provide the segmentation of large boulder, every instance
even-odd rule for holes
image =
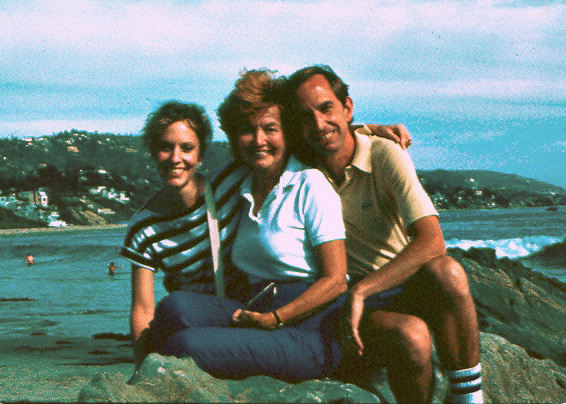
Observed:
[[[497,260],[493,249],[472,249],[467,252],[452,252],[460,261],[466,270],[476,305],[480,330],[505,337],[508,341],[521,346],[532,356],[538,358],[547,358],[562,366],[566,365],[566,284],[552,278],[548,278],[541,274],[523,266],[521,263],[506,259]]]
[[[142,365],[128,383],[122,373],[99,373],[91,381],[79,394],[79,402],[266,402],[355,402],[380,403],[379,399],[374,395],[356,386],[331,380],[312,380],[296,384],[291,384],[264,376],[251,377],[241,381],[217,379],[198,368],[192,359],[181,359],[151,354],[144,361]]]
[[[548,359],[541,360],[533,358],[521,347],[510,343],[501,336],[480,332],[480,342],[482,366],[482,382],[485,402],[500,403],[566,403],[566,368],[560,367]]]
[[[383,373],[375,379],[368,391],[351,384],[345,384],[331,379],[315,380],[292,384],[264,376],[251,377],[240,381],[217,379],[203,371],[190,359],[180,359],[151,354],[145,360],[140,368],[128,383],[122,373],[99,373],[80,393],[79,402],[334,402],[349,403],[360,402],[369,403],[392,402],[392,396]],[[485,402],[497,403],[536,402],[561,403],[566,401],[566,368],[560,367],[550,360],[541,360],[533,358],[522,348],[509,342],[502,337],[492,334],[480,333],[484,394]],[[446,394],[447,382],[437,368],[437,385],[434,398],[434,402],[442,402]]]

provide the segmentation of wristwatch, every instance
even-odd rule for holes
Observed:
[[[274,316],[276,320],[276,327],[274,328],[280,328],[284,326],[284,324],[281,320],[275,309],[272,313]]]

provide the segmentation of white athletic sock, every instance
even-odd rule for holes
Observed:
[[[483,403],[481,370],[481,363],[478,363],[478,365],[472,368],[445,372],[445,373],[449,380],[450,391],[449,393],[451,402],[456,404]]]

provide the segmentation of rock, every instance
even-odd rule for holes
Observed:
[[[376,395],[351,384],[344,384],[330,379],[314,380],[292,384],[264,376],[251,377],[240,381],[216,379],[198,368],[192,359],[180,359],[150,354],[128,384],[121,373],[99,373],[80,393],[78,402],[333,402],[352,403],[356,402],[375,403],[385,402],[379,396],[391,403],[392,397],[383,372],[373,384],[372,389]],[[566,368],[560,367],[548,359],[541,360],[533,358],[522,348],[497,335],[480,332],[484,396],[486,403],[537,402],[566,402]],[[447,381],[437,369],[437,383],[433,402],[442,402],[446,394]]]
[[[566,267],[566,239],[562,241],[562,242],[550,245],[535,253],[529,256],[529,261],[536,262],[544,264],[563,268]]]
[[[559,365],[564,366],[566,362],[566,285],[554,279],[548,278],[525,267],[521,264],[510,260],[500,260],[492,267],[484,267],[466,257],[459,260],[466,270],[476,305],[480,330],[502,336],[511,342],[521,346],[532,356],[538,358],[549,358]],[[492,265],[490,255],[484,252],[480,257],[487,258]]]
[[[101,373],[94,377],[90,384],[79,393],[79,401],[84,402],[217,402],[233,401],[226,382],[213,377],[198,368],[191,359],[183,360],[172,357],[164,357],[157,354],[151,354],[144,361],[141,366],[127,384],[121,374],[113,374]]]
[[[531,402],[562,403],[566,402],[566,368],[557,366],[554,362],[548,359],[540,360],[533,358],[522,348],[509,342],[502,337],[492,334],[480,333],[482,366],[482,382],[485,402],[502,403],[524,403]]]
[[[374,395],[356,386],[331,380],[310,380],[302,383],[292,384],[264,376],[251,377],[241,381],[217,379],[198,368],[192,359],[180,359],[150,354],[128,384],[121,373],[99,373],[80,391],[78,402],[266,402],[355,402],[380,403],[379,399]]]

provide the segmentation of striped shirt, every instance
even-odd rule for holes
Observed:
[[[165,273],[164,284],[167,290],[187,290],[204,293],[215,293],[214,276],[204,194],[202,194],[191,208],[174,215],[157,213],[147,209],[154,197],[143,206],[132,218],[120,254],[131,261],[134,265],[147,268],[155,272],[161,270]],[[237,228],[243,201],[239,193],[239,187],[248,171],[246,167],[233,162],[222,169],[209,175],[216,204],[222,251],[222,257],[225,267],[225,281],[228,292],[231,283],[237,275],[230,262],[232,246],[237,232]]]

